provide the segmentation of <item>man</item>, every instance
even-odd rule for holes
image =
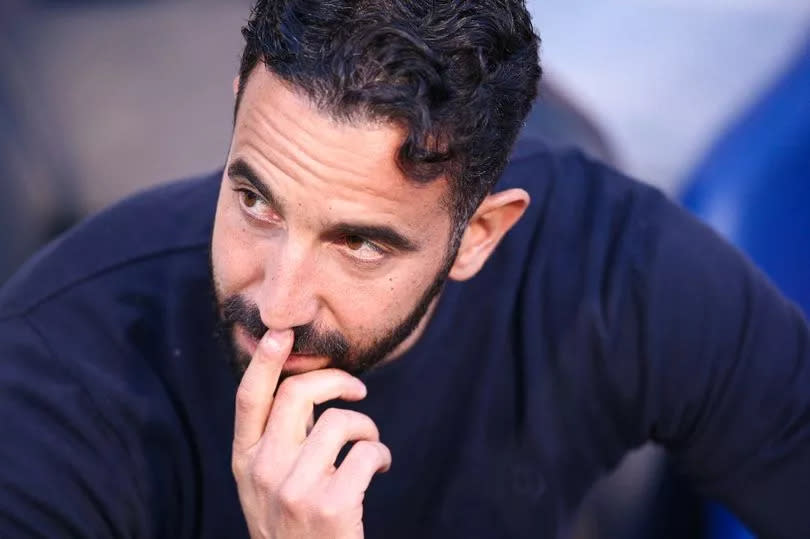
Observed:
[[[560,535],[589,486],[632,448],[651,439],[668,447],[702,490],[729,503],[755,530],[770,537],[810,537],[805,500],[810,478],[810,338],[806,321],[737,253],[655,191],[574,154],[556,156],[533,144],[512,146],[533,98],[539,73],[536,38],[521,0],[455,2],[374,0],[259,1],[244,32],[246,40],[236,91],[235,128],[223,174],[174,184],[130,199],[87,222],[41,253],[11,281],[0,296],[0,401],[3,411],[0,523],[7,536],[254,537],[529,537]]]

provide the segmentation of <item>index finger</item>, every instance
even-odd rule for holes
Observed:
[[[293,339],[292,330],[282,331],[268,330],[259,342],[249,365],[244,374],[236,394],[234,436],[234,449],[242,451],[254,446],[262,437],[282,368],[291,350]]]

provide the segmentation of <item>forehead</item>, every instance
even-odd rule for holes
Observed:
[[[407,178],[397,164],[396,157],[405,136],[403,129],[389,123],[369,121],[338,121],[328,114],[317,109],[307,97],[294,90],[260,66],[251,74],[243,94],[235,125],[231,159],[242,158],[250,164],[274,192],[282,198],[306,196],[309,202],[324,201],[337,206],[423,224],[425,219],[449,222],[449,214],[444,203],[448,186],[443,177],[427,183],[419,183]]]

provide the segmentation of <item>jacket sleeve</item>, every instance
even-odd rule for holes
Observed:
[[[657,441],[670,449],[701,491],[726,503],[749,526],[764,537],[787,538],[810,537],[810,347],[810,329],[800,310],[788,300],[739,252],[678,207],[659,196],[653,197],[648,219],[637,224],[630,286],[625,297],[618,300],[610,338],[611,356],[634,362],[635,372],[625,380],[614,380],[617,394],[625,394],[628,414],[635,414],[633,425],[642,429],[637,435]]]
[[[130,457],[126,445],[100,412],[103,407],[71,374],[68,367],[56,357],[56,351],[49,349],[40,335],[22,317],[0,321],[0,458],[0,535],[7,537],[129,537],[147,535],[141,523],[147,522],[141,501],[143,497],[137,481],[127,470]]]

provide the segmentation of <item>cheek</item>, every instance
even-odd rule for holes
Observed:
[[[355,335],[360,336],[387,330],[403,321],[415,307],[427,288],[431,285],[438,269],[438,263],[435,271],[425,271],[426,266],[432,268],[433,264],[422,261],[410,261],[406,263],[401,263],[399,267],[376,279],[360,281],[352,280],[334,284],[329,293],[329,308],[339,327],[349,336]]]
[[[245,225],[238,212],[238,208],[231,208],[221,195],[217,210],[212,239],[212,262],[214,279],[220,299],[236,293],[242,293],[253,284],[261,281],[263,269],[262,256],[260,250],[245,229]]]

